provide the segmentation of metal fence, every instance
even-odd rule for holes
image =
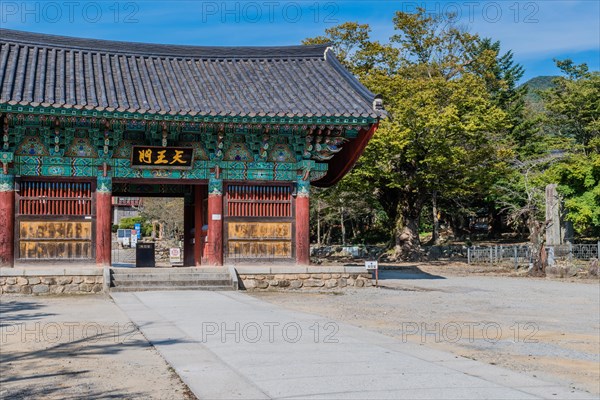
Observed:
[[[127,247],[123,248],[116,240],[111,243],[111,261],[112,265],[119,266],[119,265],[128,266],[134,266],[136,262],[135,251],[136,251],[135,247],[131,248]]]
[[[434,246],[425,247],[424,249],[426,253],[429,260],[449,259],[458,258],[463,259],[467,258],[467,246],[459,245],[438,245]]]
[[[527,265],[532,262],[532,253],[530,245],[513,245],[510,246],[469,247],[467,250],[467,260],[469,264],[487,264],[514,263],[515,267],[522,265]],[[588,261],[599,257],[600,251],[600,241],[595,244],[569,244],[554,246],[547,246],[548,261],[549,265],[553,265],[557,261],[571,261],[575,260]]]

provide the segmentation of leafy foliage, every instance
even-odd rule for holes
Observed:
[[[533,80],[524,85],[517,84],[525,72],[515,61],[511,50],[502,54],[500,42],[472,34],[448,22],[453,20],[418,9],[413,13],[397,12],[392,22],[397,33],[386,43],[371,40],[371,27],[357,22],[348,22],[326,30],[323,36],[307,39],[303,43],[331,43],[340,59],[370,90],[383,96],[389,118],[384,120],[352,172],[335,188],[314,191],[312,216],[319,221],[318,239],[357,240],[361,238],[388,236],[399,257],[412,258],[419,253],[420,220],[425,208],[433,207],[427,223],[433,229],[435,242],[440,216],[456,228],[465,230],[465,219],[488,209],[493,230],[499,231],[504,224],[498,222],[507,216],[516,229],[525,228],[540,246],[544,214],[544,187],[549,183],[558,183],[568,209],[568,216],[580,235],[597,234],[600,227],[599,177],[600,75],[568,60],[556,62],[564,77]]]

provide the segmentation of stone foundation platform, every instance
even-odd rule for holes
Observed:
[[[278,267],[249,266],[245,267],[235,266],[239,279],[239,289],[253,291],[270,290],[274,291],[287,290],[336,290],[351,287],[369,287],[373,285],[371,274],[362,267]]]
[[[79,268],[58,268],[54,267],[38,268],[29,267],[27,268],[0,268],[0,293],[7,294],[41,295],[56,294],[86,294],[99,293],[103,291],[104,278],[102,268],[93,267]]]

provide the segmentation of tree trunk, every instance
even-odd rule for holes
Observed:
[[[342,207],[340,208],[340,212],[341,232],[341,239],[342,245],[345,245],[346,243],[346,230],[344,216],[344,207]]]
[[[396,223],[395,258],[411,261],[421,260],[422,256],[420,247],[419,230],[420,215],[423,207],[423,202],[419,200],[407,204],[403,204],[399,213],[400,217]]]
[[[325,234],[324,237],[323,242],[325,245],[329,245],[330,244],[331,234],[331,229],[332,229],[330,224],[329,224]]]
[[[440,230],[439,223],[438,213],[437,200],[437,192],[435,189],[432,194],[432,215],[433,219],[432,230],[432,234],[431,245],[439,245],[440,241],[439,234],[439,228]]]
[[[537,276],[546,276],[545,270],[547,265],[547,257],[545,249],[543,237],[544,237],[544,224],[534,219],[534,217],[528,217],[528,225],[530,233],[530,241],[532,249],[532,266],[529,272],[530,275]]]
[[[317,200],[317,243],[319,247],[321,244],[321,212],[320,214],[321,209],[321,205],[320,200]]]

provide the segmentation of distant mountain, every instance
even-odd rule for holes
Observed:
[[[555,86],[553,80],[559,76],[539,76],[533,78],[522,84],[522,86],[528,86],[528,92],[525,98],[526,103],[534,110],[539,111],[543,110],[543,105],[542,99],[539,92],[549,89]]]

